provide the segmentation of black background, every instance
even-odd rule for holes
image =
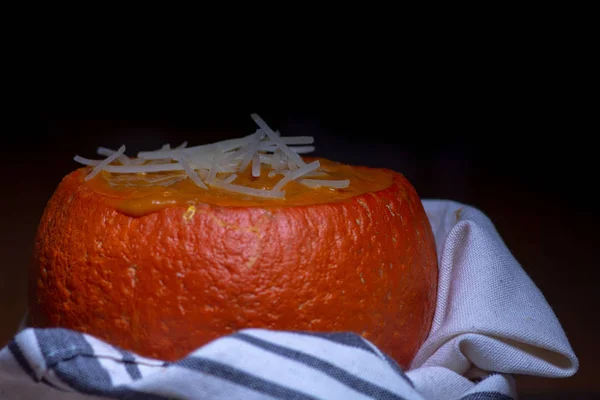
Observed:
[[[9,79],[16,87],[6,121],[2,157],[5,185],[2,208],[0,303],[7,317],[0,341],[8,340],[25,308],[26,268],[37,223],[47,200],[62,177],[78,165],[71,160],[75,154],[94,158],[96,146],[117,148],[125,143],[129,154],[187,140],[192,145],[248,134],[256,129],[248,114],[256,112],[284,135],[314,135],[318,155],[343,162],[390,168],[407,175],[422,197],[450,199],[476,206],[489,215],[515,256],[542,290],[559,317],[583,366],[573,378],[558,380],[520,377],[519,387],[526,393],[600,390],[592,374],[599,355],[592,311],[599,306],[595,280],[598,263],[594,251],[597,240],[598,215],[595,194],[598,178],[595,112],[592,96],[597,97],[585,75],[588,65],[584,54],[557,39],[541,42],[533,35],[516,47],[501,44],[495,37],[464,46],[442,38],[429,47],[401,44],[370,47],[341,56],[330,54],[340,49],[335,43],[318,55],[290,45],[285,58],[275,56],[273,47],[253,52],[229,54],[225,63],[198,50],[201,62],[189,63],[188,58],[158,53],[129,59],[107,51],[97,53],[80,48],[64,52],[51,47],[39,57],[40,68],[27,69],[23,79]]]

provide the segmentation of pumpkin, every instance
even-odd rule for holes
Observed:
[[[29,308],[33,327],[62,327],[88,333],[140,355],[172,361],[219,337],[246,328],[320,332],[358,332],[406,368],[428,335],[436,303],[438,270],[435,243],[430,225],[415,188],[402,174],[390,170],[346,165],[320,158],[304,161],[317,162],[332,179],[350,181],[346,188],[303,185],[293,179],[284,186],[286,198],[263,198],[230,191],[223,187],[199,188],[193,180],[170,172],[172,181],[166,186],[133,174],[123,181],[123,176],[102,170],[89,180],[90,167],[76,169],[62,180],[45,208],[37,233],[30,276]],[[264,171],[257,177],[249,164],[237,172],[236,183],[259,191],[274,187],[279,178]]]

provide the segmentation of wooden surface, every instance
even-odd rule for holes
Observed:
[[[591,311],[599,307],[597,284],[591,277],[598,265],[593,240],[599,221],[592,202],[582,188],[588,176],[580,176],[581,186],[574,188],[554,171],[554,180],[543,174],[558,167],[550,156],[544,158],[548,168],[526,161],[525,150],[509,156],[479,157],[480,148],[458,143],[449,143],[446,147],[430,148],[423,143],[375,145],[368,149],[369,159],[364,159],[365,147],[327,134],[309,123],[301,125],[282,120],[281,125],[290,124],[285,134],[314,133],[322,143],[323,155],[342,161],[390,167],[405,173],[414,183],[422,197],[448,198],[473,204],[490,216],[508,246],[545,295],[561,322],[581,363],[580,371],[573,377],[566,379],[546,379],[531,377],[518,377],[518,386],[523,398],[540,398],[533,395],[579,393],[582,399],[585,393],[600,392],[597,363],[600,358],[598,342],[598,322],[591,317]],[[218,135],[190,136],[195,127],[167,134],[151,122],[140,123],[72,120],[45,120],[39,127],[47,136],[32,148],[32,159],[24,160],[14,155],[7,159],[15,171],[3,176],[8,193],[0,197],[2,220],[0,254],[0,345],[11,338],[26,308],[26,280],[36,226],[47,200],[63,175],[76,166],[71,160],[75,153],[91,156],[97,145],[117,146],[126,140],[131,146],[145,148],[171,140],[175,142],[187,138],[196,144],[208,140],[218,139]],[[587,163],[580,172],[586,172]]]

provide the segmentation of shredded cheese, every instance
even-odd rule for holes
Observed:
[[[211,183],[215,181],[218,170],[224,156],[224,153],[220,152],[218,152],[218,153],[214,155],[210,170],[209,171],[207,179],[207,182]]]
[[[308,179],[300,179],[299,182],[300,183],[311,188],[316,188],[324,186],[334,188],[347,188],[350,184],[350,180],[346,179],[347,180],[330,180]]]
[[[222,182],[216,182],[211,184],[210,186],[224,189],[230,191],[248,195],[252,196],[270,198],[284,198],[285,193],[281,191],[271,190],[267,190],[252,188],[244,186],[231,184]]]
[[[97,150],[98,155],[109,156],[110,156],[116,152],[115,150],[110,149],[103,147],[99,147]],[[121,162],[124,165],[130,165],[132,162],[130,158],[124,154],[123,154],[116,159]]]
[[[311,162],[310,164],[306,164],[300,168],[293,171],[285,175],[273,188],[274,191],[278,191],[282,189],[285,184],[302,176],[319,168],[321,162],[317,161]]]
[[[123,144],[117,151],[110,155],[105,159],[97,164],[90,174],[84,179],[89,180],[91,179],[99,173],[107,166],[112,162],[120,157],[120,156],[124,154],[126,148]]]
[[[259,177],[261,174],[261,165],[260,158],[258,153],[255,153],[252,158],[252,176],[255,177]]]
[[[182,156],[180,156],[175,159],[181,164],[185,171],[192,180],[200,187],[205,189],[209,189],[208,188],[204,183],[200,177],[198,173],[187,160]]]
[[[230,175],[221,182],[227,184],[231,183],[237,179],[237,174],[232,174]]]
[[[115,151],[104,147],[98,147],[97,154],[107,157],[101,160],[89,159],[76,155],[74,161],[93,168],[85,179],[90,180],[103,171],[115,174],[117,181],[129,181],[118,177],[124,174],[140,174],[148,184],[154,183],[166,186],[187,178],[191,179],[198,187],[207,190],[212,187],[256,197],[275,198],[285,198],[285,186],[294,180],[310,188],[326,187],[335,188],[342,188],[350,186],[350,181],[327,179],[328,175],[325,171],[321,170],[319,160],[307,164],[299,155],[315,151],[313,136],[282,137],[279,132],[272,130],[264,120],[256,114],[250,114],[258,128],[253,134],[244,137],[191,147],[187,147],[187,141],[174,148],[169,144],[165,144],[159,150],[139,152],[135,158],[126,157],[124,145]],[[270,167],[268,177],[283,176],[271,189],[259,189],[233,184],[239,173],[251,166],[252,177],[260,177],[263,172],[262,164]],[[171,171],[182,171],[174,177],[159,174]],[[230,175],[217,179],[217,173]],[[322,177],[325,179],[308,179],[314,177]],[[148,174],[158,174],[155,178]]]
[[[289,147],[285,143],[266,123],[261,117],[256,114],[251,114],[251,117],[255,122],[265,133],[289,158],[291,163],[295,163],[299,167],[305,165],[304,161],[295,152],[291,151]]]

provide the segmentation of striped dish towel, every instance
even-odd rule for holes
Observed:
[[[472,207],[449,201],[425,200],[424,204],[436,237],[440,266],[438,302],[431,332],[407,371],[403,371],[393,360],[368,341],[351,332],[331,333],[282,332],[257,329],[243,330],[209,343],[176,362],[170,363],[142,357],[111,345],[91,336],[63,329],[44,329],[24,328],[0,353],[0,399],[220,399],[307,399],[508,400],[517,398],[514,374],[526,374],[547,377],[565,377],[573,375],[578,369],[578,361],[557,319],[541,293],[511,254],[487,217]]]

